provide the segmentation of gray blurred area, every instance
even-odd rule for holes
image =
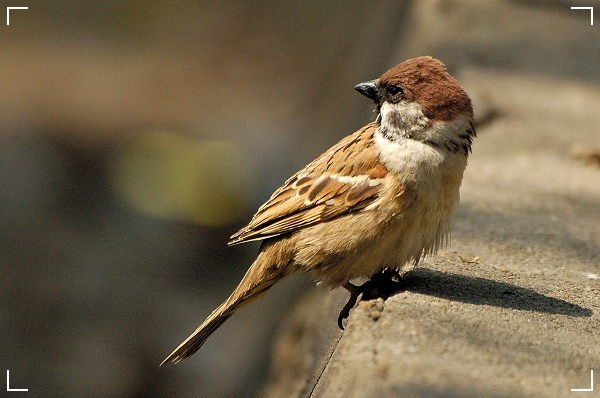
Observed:
[[[29,389],[28,397],[257,397],[267,374],[273,333],[299,293],[314,288],[308,275],[295,276],[277,285],[265,298],[238,312],[188,361],[159,368],[158,364],[231,292],[255,257],[258,244],[227,247],[228,237],[249,220],[255,210],[285,179],[331,145],[373,118],[371,105],[351,88],[405,59],[426,54],[440,58],[459,79],[463,70],[479,68],[577,81],[582,85],[600,85],[600,20],[590,27],[588,12],[569,10],[583,3],[567,1],[329,1],[280,2],[266,1],[91,2],[86,1],[2,2],[1,16],[7,6],[29,6],[11,12],[10,25],[0,24],[0,371],[10,370],[12,387]],[[494,106],[486,103],[485,93],[474,101],[481,121],[495,117]]]

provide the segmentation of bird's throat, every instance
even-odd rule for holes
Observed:
[[[429,120],[424,114],[421,105],[416,102],[404,100],[396,103],[383,102],[380,107],[379,124],[379,131],[387,138],[394,141],[400,138],[416,138],[415,136],[427,126]]]

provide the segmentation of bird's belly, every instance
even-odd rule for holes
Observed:
[[[435,252],[445,241],[449,228],[450,212],[429,203],[423,203],[419,206],[415,206],[410,213],[401,212],[393,217],[381,217],[380,212],[363,212],[349,215],[346,220],[339,219],[332,222],[318,225],[319,231],[308,231],[299,239],[294,262],[302,269],[312,272],[316,279],[333,287],[340,286],[356,278],[367,278],[387,267],[401,271],[417,263],[423,255]],[[315,241],[314,236],[326,237]]]

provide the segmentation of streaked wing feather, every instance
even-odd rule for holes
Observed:
[[[381,179],[388,173],[377,160],[372,143],[372,138],[376,125],[372,123],[341,141],[310,164],[287,180],[282,187],[277,190],[266,203],[262,205],[248,225],[231,237],[230,245],[256,240],[260,240],[290,232],[321,222],[329,220],[352,211],[360,210],[376,199],[381,187]]]

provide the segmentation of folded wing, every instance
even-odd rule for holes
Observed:
[[[231,237],[230,245],[268,238],[287,233],[355,211],[363,209],[377,199],[387,170],[379,163],[373,145],[373,136],[376,126],[373,122],[341,141],[310,164],[287,180],[256,213],[249,224]]]

